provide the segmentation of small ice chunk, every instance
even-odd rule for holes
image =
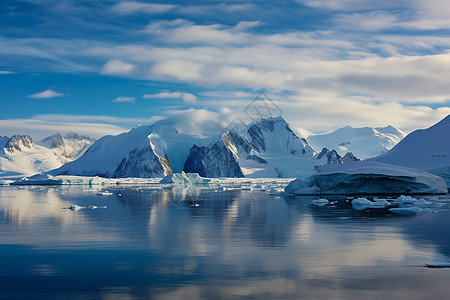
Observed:
[[[102,196],[106,196],[113,195],[113,193],[108,191],[105,191],[97,193],[97,195]]]
[[[407,215],[412,214],[416,214],[422,212],[422,208],[418,207],[401,207],[397,208],[390,208],[389,211],[393,213]]]
[[[352,206],[354,210],[363,210],[367,208],[370,208],[375,207],[373,202],[365,198],[357,198],[352,201]]]
[[[372,202],[372,204],[373,206],[378,208],[385,207],[389,205],[391,205],[391,203],[385,199],[373,199],[376,201]]]
[[[91,209],[97,209],[98,207],[93,205],[89,205],[88,208]]]
[[[320,199],[316,199],[311,201],[311,205],[316,206],[322,207],[327,205],[330,204],[329,200],[322,198]]]
[[[73,205],[68,208],[73,211],[78,211],[82,209],[83,207],[77,205]]]
[[[429,201],[428,201],[423,198],[421,198],[415,201],[415,205],[419,207],[427,207],[431,204],[433,203]]]
[[[417,199],[414,198],[410,196],[401,195],[401,196],[394,200],[393,203],[399,204],[400,209],[405,207],[405,208],[413,206],[415,206]]]

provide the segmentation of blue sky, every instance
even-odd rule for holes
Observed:
[[[42,131],[74,130],[98,136],[122,131],[138,124],[149,124],[161,118],[182,116],[193,122],[214,118],[225,124],[241,114],[246,105],[262,90],[282,109],[284,118],[294,126],[309,132],[325,132],[343,126],[385,126],[390,124],[407,131],[428,126],[449,114],[450,76],[450,4],[443,0],[412,0],[382,1],[378,0],[214,1],[118,1],[110,0],[82,1],[26,0],[22,1],[2,0],[0,6],[0,135]]]

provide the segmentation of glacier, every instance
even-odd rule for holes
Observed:
[[[320,172],[305,179],[298,178],[291,182],[284,190],[290,194],[398,194],[415,194],[419,193],[428,194],[446,194],[447,190],[445,182],[439,177],[421,170],[403,167],[371,161],[364,161],[360,162],[355,162],[339,165],[329,165],[321,168]]]

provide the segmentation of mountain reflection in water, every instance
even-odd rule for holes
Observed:
[[[119,298],[196,299],[226,298],[297,299],[399,298],[420,299],[430,295],[444,299],[450,291],[447,282],[450,278],[449,269],[430,270],[422,267],[425,263],[450,261],[450,217],[446,204],[439,213],[413,216],[370,216],[357,214],[341,200],[336,207],[314,208],[309,204],[314,197],[292,197],[270,196],[262,191],[190,189],[128,186],[108,188],[112,196],[97,196],[97,188],[67,187],[0,187],[0,297],[9,298]],[[73,204],[83,208],[75,212],[68,209]]]

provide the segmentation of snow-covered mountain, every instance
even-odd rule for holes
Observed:
[[[115,136],[106,136],[98,140],[80,158],[64,165],[50,173],[54,175],[78,175],[112,177],[161,177],[174,172],[186,172],[199,173],[202,177],[305,177],[313,173],[316,165],[332,163],[341,163],[345,160],[334,151],[317,160],[318,153],[282,117],[261,119],[248,125],[240,124],[233,128],[227,129],[221,134],[202,135],[193,133],[182,126],[177,126],[164,120],[159,121],[149,126],[137,126],[128,132]],[[337,161],[329,158],[334,152]]]
[[[221,139],[215,143],[210,147],[203,146],[199,147],[195,145],[190,149],[190,154],[187,158],[184,165],[184,171],[188,173],[197,173],[201,176],[206,177],[244,177],[244,175],[238,161],[239,158],[236,153],[236,149],[233,143],[230,133],[227,133],[223,135]]]
[[[347,126],[327,134],[313,135],[308,136],[307,139],[311,146],[317,149],[326,148],[331,149],[335,149],[339,155],[344,156],[346,152],[351,152],[360,159],[365,159],[385,153],[395,146],[398,142],[404,138],[405,133],[398,129],[392,126],[372,128],[373,127],[354,128],[350,126]]]
[[[116,136],[105,136],[96,141],[81,157],[74,161],[68,163],[57,169],[50,172],[51,174],[62,175],[101,176],[106,177],[160,177],[172,173],[172,170],[163,149],[159,149],[152,143],[152,139],[155,126],[137,126],[127,133],[123,133]]]
[[[275,118],[262,118],[246,126],[236,126],[225,131],[219,142],[211,146],[199,148],[195,146],[191,151],[191,155],[186,160],[184,171],[198,173],[202,176],[209,177],[218,177],[222,176],[235,177],[305,177],[313,173],[317,165],[341,163],[352,160],[357,160],[352,154],[348,154],[344,160],[336,151],[325,149],[319,154],[309,144],[306,139],[297,132],[281,117]]]
[[[94,141],[96,140],[88,136],[83,135],[81,136],[75,133],[71,133],[63,137],[60,133],[48,137],[41,140],[41,144],[53,150],[54,154],[58,160],[63,164],[73,160],[80,156]]]
[[[369,160],[395,165],[424,170],[439,176],[443,178],[450,188],[450,138],[450,115],[428,129],[416,130],[407,136],[388,152]]]
[[[45,172],[61,166],[64,163],[74,159],[84,152],[87,147],[94,142],[94,139],[85,136],[81,137],[76,134],[71,134],[64,137],[58,134],[47,138],[39,143],[35,143],[30,135],[15,135],[11,137],[0,137],[0,177],[5,178],[12,178],[31,175],[42,172]]]

